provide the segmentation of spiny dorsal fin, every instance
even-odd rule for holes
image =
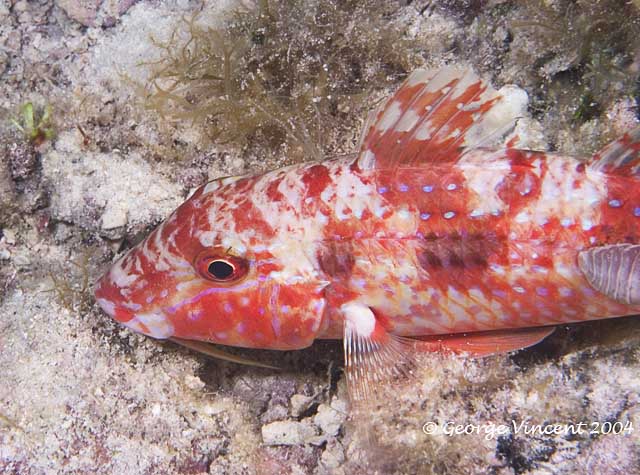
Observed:
[[[637,175],[640,171],[640,127],[637,127],[616,140],[605,146],[604,148],[594,155],[591,166],[594,170],[623,175]]]
[[[420,70],[413,72],[399,89],[367,122],[367,128],[361,146],[358,165],[361,169],[411,167],[419,163],[457,160],[464,150],[488,145],[488,139],[498,137],[508,132],[526,106],[526,93],[513,94],[514,100],[504,101],[502,95],[468,69],[449,66],[438,70]]]

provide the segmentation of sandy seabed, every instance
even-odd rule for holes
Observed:
[[[165,123],[138,104],[135,85],[149,80],[149,68],[141,65],[162,55],[154,40],[168,39],[183,15],[202,8],[201,21],[216,25],[234,2],[60,0],[0,1],[0,474],[354,474],[542,474],[569,473],[640,474],[639,323],[633,318],[562,327],[544,343],[512,355],[478,360],[430,356],[409,388],[395,388],[365,420],[350,416],[342,371],[341,344],[323,341],[302,352],[243,352],[284,368],[278,372],[210,360],[175,346],[136,335],[112,322],[92,301],[87,285],[103,272],[124,243],[136,242],[180,204],[192,188],[208,179],[276,167],[288,162],[286,155],[245,153],[230,146],[203,146],[200,133],[187,123]],[[398,6],[409,35],[420,40],[425,65],[459,62],[471,65],[497,84],[515,83],[530,94],[530,112],[518,125],[520,134],[530,147],[587,156],[611,138],[637,125],[635,97],[621,86],[603,100],[597,113],[576,125],[565,119],[580,96],[579,88],[566,86],[567,100],[550,97],[557,81],[569,81],[576,68],[570,45],[541,45],[533,32],[513,26],[525,2],[481,2],[427,2]],[[34,148],[10,121],[27,101],[53,108],[56,136]],[[384,448],[371,446],[361,428],[373,429]],[[360,121],[341,139],[355,147]],[[463,12],[482,3],[475,20]],[[545,73],[551,87],[541,88],[536,80]],[[181,159],[162,159],[171,148]],[[639,70],[634,63],[625,66],[625,75]],[[549,425],[561,428],[552,434],[540,432]],[[547,106],[545,114],[536,113],[541,103]]]

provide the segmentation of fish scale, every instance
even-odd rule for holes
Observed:
[[[419,353],[440,350],[486,354],[529,346],[550,333],[549,325],[640,313],[640,251],[640,188],[637,175],[640,132],[636,129],[604,149],[589,163],[560,155],[515,149],[516,138],[496,149],[488,148],[489,141],[505,131],[519,111],[470,71],[449,67],[413,73],[399,90],[370,117],[358,156],[292,166],[260,175],[224,178],[203,185],[144,241],[117,261],[96,286],[96,298],[104,311],[132,329],[154,337],[204,341],[235,346],[286,350],[304,348],[320,338],[344,338],[348,385],[355,400],[366,400],[376,384],[392,375],[405,374]]]

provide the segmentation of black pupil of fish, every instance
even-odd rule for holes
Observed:
[[[215,278],[220,280],[224,280],[230,278],[233,274],[235,269],[233,265],[223,260],[215,260],[210,263],[208,267],[208,272]]]

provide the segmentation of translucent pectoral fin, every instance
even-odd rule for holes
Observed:
[[[388,333],[376,319],[375,315],[368,306],[357,303],[349,303],[340,307],[345,317],[344,340],[345,365],[349,394],[353,402],[363,401],[369,399],[380,384],[388,383],[411,375],[416,366],[415,355],[415,341]]]
[[[613,300],[628,305],[640,305],[640,245],[624,244],[615,244],[592,248],[578,253],[578,265],[585,278],[592,287]]]
[[[368,306],[357,303],[348,303],[341,307],[345,319],[344,338],[345,366],[349,393],[352,401],[356,403],[369,400],[381,385],[406,380],[414,375],[420,355],[431,352],[465,354],[477,357],[505,353],[529,347],[541,341],[554,331],[555,327],[542,327],[430,336],[411,338],[397,336],[390,333],[382,326]]]

